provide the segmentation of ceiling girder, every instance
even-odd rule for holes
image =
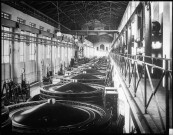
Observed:
[[[64,12],[59,8],[57,9],[60,11],[64,14],[73,22],[75,21],[72,19]],[[52,4],[57,7],[57,5],[56,5],[51,1]]]
[[[59,24],[58,18],[58,14],[56,13],[59,13],[59,17],[61,25],[68,29],[71,28],[77,21],[77,25],[81,27],[86,23],[92,20],[97,20],[104,24],[114,26],[115,21],[116,23],[115,27],[116,26],[118,26],[125,11],[128,4],[128,1],[58,1],[58,9],[57,6],[56,1],[46,1],[42,0],[37,2],[33,0],[29,1],[22,0],[18,0],[15,2],[21,5],[21,10],[25,10],[22,7],[22,2],[25,3],[24,8],[27,3],[26,9],[27,9],[29,14],[36,13],[42,17],[42,18],[46,18],[50,21],[54,22],[55,24]],[[74,14],[77,17],[73,18]],[[5,3],[10,3],[10,1],[9,1]],[[11,0],[11,4],[14,3]]]

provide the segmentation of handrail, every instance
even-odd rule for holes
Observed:
[[[165,68],[149,63],[143,60],[137,60],[136,57],[139,56],[153,59],[154,57],[137,55],[123,54],[118,54],[110,53],[109,55],[111,59],[115,62],[118,69],[120,73],[121,74],[126,78],[128,75],[128,83],[127,81],[126,85],[128,84],[130,89],[131,86],[133,86],[132,91],[134,88],[134,92],[132,92],[134,95],[134,97],[139,96],[141,95],[137,95],[136,96],[139,84],[139,83],[141,80],[142,77],[144,81],[144,87],[143,91],[141,88],[140,90],[144,92],[144,95],[142,94],[144,110],[144,114],[149,113],[148,107],[150,103],[151,99],[153,99],[156,104],[156,108],[158,112],[160,120],[161,128],[163,129],[158,128],[160,131],[161,133],[162,131],[166,133],[169,131],[169,91],[168,89],[171,89],[172,85],[169,81],[171,82],[172,78],[172,70],[170,69],[168,69],[168,62],[171,62],[172,64],[172,59],[161,58],[157,58],[155,59],[159,59],[165,62]],[[165,79],[165,88],[164,86],[165,92],[165,114],[166,118],[165,119],[162,117],[160,108],[156,93],[163,80],[164,77]],[[154,87],[152,77],[148,67],[150,66],[151,68],[153,67],[162,71],[161,78],[159,75],[158,81],[156,85],[156,87]],[[151,94],[148,101],[147,100],[147,91],[151,91]],[[151,89],[148,89],[147,84],[147,79],[148,79]],[[139,64],[141,69],[137,69],[139,68],[138,66]],[[164,120],[167,121],[165,123],[167,124],[164,124]],[[155,121],[156,126],[158,127],[157,123]],[[133,80],[133,85],[131,85],[131,83]],[[140,72],[140,76],[139,74]],[[137,82],[136,80],[137,78]],[[169,88],[168,87],[169,84]]]
[[[138,56],[142,57],[151,58],[163,60],[163,59],[166,60],[173,60],[171,59],[165,58],[161,58],[149,56],[144,55],[146,56],[142,55],[137,55],[139,54],[134,55],[130,54],[118,53],[118,55],[123,55],[127,56],[125,55],[130,56]]]
[[[136,121],[139,127],[141,133],[152,133],[152,132],[142,113],[139,108],[138,108],[134,99],[131,93],[130,93],[126,84],[122,78],[120,74],[116,68],[114,68],[115,72],[116,72],[117,76],[121,83],[121,87],[123,88],[123,91],[126,97],[132,111],[134,115]],[[113,60],[111,57],[112,61],[113,61]]]
[[[138,60],[124,56],[117,54],[112,54],[110,55],[115,55],[120,56],[127,59],[132,60],[136,62],[137,62],[148,65],[149,66],[160,69],[166,71],[171,72],[173,71],[169,69],[165,69],[161,67],[157,66],[153,64],[148,63],[144,61]],[[172,59],[163,58],[159,58],[147,56],[143,56],[141,57],[145,57],[152,58],[159,59],[167,61],[169,60],[172,61]],[[129,55],[132,56],[142,56],[140,55]]]

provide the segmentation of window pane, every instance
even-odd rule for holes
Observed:
[[[9,41],[5,40],[4,41],[4,55],[9,55]]]
[[[9,56],[4,56],[4,63],[9,63]]]
[[[32,56],[34,53],[34,44],[32,44]]]
[[[46,46],[42,45],[42,58],[44,58],[44,47]]]
[[[49,44],[49,55],[48,55],[50,59],[50,54],[51,48]]]
[[[2,60],[2,64],[4,62],[5,63],[9,63],[9,49],[11,41],[3,39],[1,41],[1,51],[2,49],[1,54],[2,59],[1,57]],[[1,29],[5,31],[10,31],[11,29],[10,28],[1,26]],[[5,35],[6,38],[8,36],[9,38],[9,34],[5,33],[7,34],[3,33],[2,35]]]
[[[34,44],[32,44],[32,54],[34,54],[34,48],[35,50],[34,45]]]
[[[23,55],[23,42],[20,42],[20,55]]]
[[[23,57],[24,53],[23,48],[24,48],[23,43],[24,42],[20,42],[20,61],[23,62]]]
[[[1,56],[1,63],[4,63],[4,58],[5,57]]]
[[[4,27],[4,31],[10,31],[10,28],[6,27]]]
[[[45,46],[46,52],[46,59],[47,57],[47,53],[48,51],[47,50],[48,46]]]
[[[1,40],[1,57],[3,54],[4,46],[3,48],[4,44],[4,40]]]
[[[31,48],[32,50],[32,44],[30,42],[29,49],[29,53],[31,56],[31,50],[32,52]]]

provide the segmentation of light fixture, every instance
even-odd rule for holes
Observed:
[[[75,40],[74,39],[75,43],[79,41],[78,38],[77,32],[76,31],[76,36],[74,36]]]
[[[75,42],[78,42],[78,40],[79,39],[75,38]]]
[[[58,0],[57,2],[57,6],[58,18],[58,30],[56,34],[57,36],[61,36],[62,34],[60,31],[60,24],[59,17],[58,4]]]
[[[59,30],[56,34],[57,36],[61,36],[62,34]]]
[[[152,49],[161,49],[162,45],[162,43],[158,41],[154,42],[152,42]]]

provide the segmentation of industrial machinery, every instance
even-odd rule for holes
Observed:
[[[112,112],[112,120],[115,121],[117,120],[118,112],[118,94],[117,90],[113,87],[105,87],[104,98],[104,107],[108,110]]]
[[[79,101],[83,102],[96,104],[102,106],[103,106],[103,95],[104,87],[100,85],[87,83],[73,82],[68,82],[70,83],[63,84],[63,85],[59,83],[57,84],[51,85],[47,85],[41,88],[40,91],[40,98],[43,99],[54,98],[58,100],[64,100]]]
[[[12,120],[12,133],[19,134],[26,134],[24,133],[36,134],[45,133],[43,134],[52,133],[106,133],[109,129],[111,116],[109,112],[103,108],[95,105],[81,102],[62,100],[49,99],[47,100],[29,102],[8,106],[10,115],[10,117]]]

